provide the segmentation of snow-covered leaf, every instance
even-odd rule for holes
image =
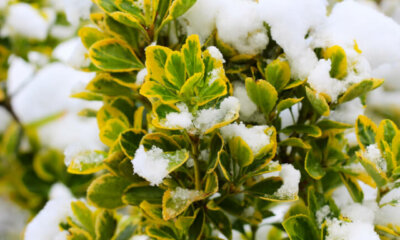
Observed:
[[[337,45],[336,45],[326,49],[323,53],[325,59],[330,59],[331,63],[331,65],[330,76],[337,79],[341,79],[345,77],[347,74],[347,59],[346,54],[343,48]]]

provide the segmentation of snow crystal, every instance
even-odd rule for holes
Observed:
[[[344,81],[341,81],[331,77],[329,73],[331,69],[331,61],[327,60],[321,59],[316,66],[311,72],[308,78],[308,83],[310,83],[313,88],[319,93],[326,93],[331,97],[332,101],[336,101],[337,96],[342,93],[346,90],[346,86]]]
[[[372,144],[368,146],[367,146],[366,150],[363,152],[363,156],[370,161],[378,166],[379,169],[385,172],[387,167],[386,166],[386,162],[384,158],[382,156],[377,144]]]
[[[48,30],[50,25],[51,21],[54,20],[54,16],[47,16],[47,21],[38,10],[34,8],[29,4],[25,3],[18,3],[10,6],[5,26],[7,31],[12,35],[17,34],[29,38],[40,40],[46,39]],[[26,21],[27,18],[30,21]]]
[[[225,63],[225,59],[224,59],[222,54],[218,48],[214,46],[209,46],[207,49],[211,56],[212,57],[216,59],[222,61],[220,62]]]
[[[79,168],[80,167],[84,164],[91,163],[101,163],[104,159],[104,157],[100,154],[96,153],[94,150],[96,146],[86,146],[81,143],[74,143],[69,145],[68,145],[64,152],[65,157],[64,161],[66,166],[68,167],[73,159],[75,164],[79,164]],[[79,155],[81,154],[89,154],[87,155]]]
[[[223,127],[220,129],[222,136],[226,139],[230,139],[237,136],[241,137],[248,145],[251,149],[254,155],[258,154],[261,149],[270,143],[270,136],[264,132],[269,127],[265,125],[254,126],[249,128],[244,125],[246,124],[242,123],[233,123]]]
[[[200,195],[200,191],[196,190],[192,190],[179,187],[178,187],[173,191],[171,191],[171,196],[174,200],[178,200],[184,202],[186,202],[195,198]]]
[[[146,152],[142,144],[136,151],[134,158],[132,162],[135,173],[149,181],[153,185],[158,185],[162,183],[163,179],[168,176],[168,165],[169,161],[164,156],[163,150],[155,146],[151,149]]]
[[[273,194],[276,195],[281,198],[293,198],[297,195],[298,191],[298,185],[300,181],[301,176],[300,172],[296,169],[290,164],[282,164],[281,166],[282,168],[279,175],[283,180],[283,184],[277,191],[277,192]]]
[[[324,221],[328,216],[331,210],[330,209],[329,205],[326,205],[324,206],[317,211],[315,215],[316,215],[316,218],[319,225],[323,225],[322,224]]]
[[[169,113],[166,116],[165,121],[163,125],[170,128],[174,128],[178,127],[187,129],[191,127],[192,127],[193,116],[189,111],[187,106],[183,103],[178,103],[177,106],[178,107],[180,111],[179,113],[175,112]]]
[[[327,229],[328,235],[326,236],[326,240],[380,240],[379,236],[374,230],[374,225],[372,224],[361,222],[345,222],[337,219],[327,220]]]
[[[144,82],[145,78],[148,73],[147,68],[142,68],[144,69],[141,69],[138,73],[136,77],[136,84],[140,85]]]
[[[204,132],[216,124],[222,122],[226,121],[231,120],[240,109],[239,100],[236,98],[231,96],[224,99],[221,103],[219,109],[211,108],[207,109],[203,109],[198,112],[196,117],[193,123],[194,123],[195,127],[202,132]]]

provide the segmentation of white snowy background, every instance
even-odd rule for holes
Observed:
[[[196,4],[180,19],[188,34],[199,34],[203,41],[216,29],[220,38],[241,53],[250,54],[259,54],[270,40],[263,25],[264,20],[270,25],[272,38],[283,48],[289,61],[293,77],[303,79],[307,77],[311,85],[318,91],[327,93],[333,99],[346,90],[347,84],[359,81],[367,77],[385,78],[384,87],[372,92],[368,98],[368,104],[375,107],[390,106],[400,108],[400,18],[400,0],[382,0],[378,6],[374,1],[362,0],[350,0],[341,2],[320,0],[197,0]],[[6,24],[0,28],[1,36],[21,35],[33,39],[42,40],[50,35],[63,41],[54,51],[52,57],[59,61],[49,63],[49,58],[36,52],[29,52],[29,62],[15,56],[11,57],[7,87],[12,96],[12,106],[23,123],[28,123],[56,113],[64,113],[63,117],[41,128],[39,132],[41,141],[47,145],[64,151],[69,144],[78,141],[84,145],[94,149],[104,148],[99,140],[96,120],[79,117],[76,113],[85,108],[99,109],[101,103],[83,101],[69,97],[71,93],[82,89],[95,74],[75,70],[88,64],[83,46],[79,39],[73,36],[81,20],[88,18],[92,4],[90,0],[49,0],[49,6],[42,10],[46,17],[36,9],[25,3],[12,4],[7,0],[0,0],[0,11],[6,11]],[[337,189],[333,195],[344,215],[352,219],[353,223],[344,223],[336,219],[329,220],[328,239],[375,240],[379,239],[372,225],[392,223],[400,225],[400,207],[386,206],[379,209],[375,202],[376,190],[362,184],[366,198],[362,204],[354,204],[344,187]],[[30,226],[25,239],[65,239],[65,233],[51,232],[41,233],[34,230],[37,225],[55,222],[69,214],[68,205],[72,198],[62,186],[58,185],[53,188],[51,200]],[[325,60],[318,60],[312,49],[318,47],[327,47],[340,44],[345,50],[349,59],[357,68],[357,73],[352,74],[341,83],[329,76],[330,64]],[[28,215],[10,203],[3,196],[0,200],[0,236],[12,236],[7,234],[21,233]],[[359,114],[363,114],[364,110],[360,101],[356,99],[341,106],[331,114],[330,119],[353,123]],[[238,98],[241,106],[240,115],[242,121],[254,116],[257,107],[249,100],[242,83],[234,83],[235,89],[234,96]],[[285,204],[273,210],[278,215],[272,219],[265,219],[263,226],[257,234],[257,239],[265,239],[265,233],[270,228],[268,223],[282,218],[289,205]],[[67,27],[53,24],[58,11],[64,11],[71,25]],[[11,118],[4,109],[0,108],[0,131],[4,131]],[[382,199],[382,203],[400,198],[400,191],[394,190]],[[286,111],[281,114],[284,126],[292,124],[290,114]],[[296,191],[298,179],[287,179],[289,190]],[[329,212],[329,206],[319,213],[322,221]],[[363,53],[358,54],[354,49],[354,40]],[[288,174],[298,178],[291,168],[287,167]],[[349,139],[354,141],[354,136],[349,133]],[[61,208],[66,210],[63,212],[54,212]],[[237,232],[234,239],[239,239]],[[308,38],[303,37],[309,32]]]

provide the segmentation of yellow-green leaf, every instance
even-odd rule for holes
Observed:
[[[290,76],[291,74],[289,65],[287,61],[281,61],[280,59],[276,59],[267,65],[265,72],[266,80],[275,87],[277,91],[281,90],[287,85],[290,80]]]
[[[326,101],[325,98],[318,94],[313,90],[307,87],[306,88],[306,94],[307,98],[310,102],[312,106],[317,112],[319,114],[323,116],[328,116],[330,111],[329,106]]]
[[[92,27],[83,27],[79,30],[78,34],[84,46],[88,49],[95,43],[105,38],[106,36],[106,35],[97,29]]]
[[[365,150],[366,147],[370,145],[375,143],[375,139],[377,131],[377,126],[370,119],[365,116],[362,115],[357,118],[356,122],[356,126],[355,130],[358,142],[362,150]]]
[[[323,54],[325,59],[330,59],[331,61],[331,65],[330,76],[334,78],[340,79],[344,78],[347,74],[347,59],[346,54],[343,48],[337,45],[325,49],[324,54]]]
[[[89,52],[89,56],[95,66],[103,70],[113,72],[125,72],[129,71],[142,69],[144,67],[140,60],[139,60],[134,52],[127,43],[121,40],[115,39],[105,39],[95,43],[90,47]]]
[[[255,81],[251,78],[247,78],[245,82],[247,93],[250,98],[261,110],[266,115],[270,113],[274,107],[276,102],[278,98],[278,94],[276,90],[271,84],[264,80],[258,80],[257,82]]]
[[[253,162],[254,158],[254,155],[251,149],[248,145],[241,137],[237,136],[232,138],[228,141],[229,147],[230,152],[232,157],[241,167],[245,167],[249,165]]]
[[[68,166],[68,171],[69,173],[78,174],[91,174],[99,171],[104,168],[103,161],[106,157],[107,155],[105,152],[101,151],[86,150],[78,153],[73,156]]]
[[[204,65],[201,56],[201,46],[200,41],[198,35],[190,35],[186,40],[185,44],[182,46],[181,53],[183,54],[186,66],[186,71],[188,75],[188,77],[190,77],[197,73],[203,73],[204,69]]]
[[[194,202],[200,200],[204,198],[205,194],[200,191],[181,188],[179,187],[174,190],[167,190],[164,194],[162,203],[163,207],[162,211],[164,220],[168,220],[174,218],[179,215],[184,211]]]

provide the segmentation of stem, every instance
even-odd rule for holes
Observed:
[[[195,183],[195,189],[197,190],[201,190],[200,175],[199,163],[197,157],[194,157],[194,167]]]
[[[199,153],[198,148],[199,150],[199,138],[196,136],[191,136],[192,144],[193,144],[192,149],[193,158],[194,162],[194,167],[195,185],[195,189],[197,190],[201,190],[200,171],[199,161],[198,159]]]

